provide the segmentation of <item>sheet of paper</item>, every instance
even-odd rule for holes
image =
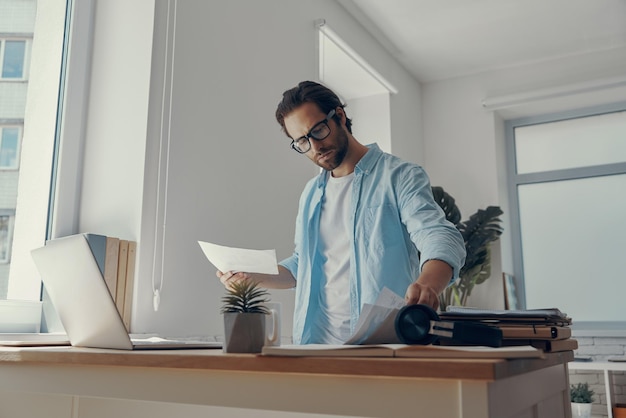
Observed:
[[[396,334],[395,329],[395,318],[398,312],[405,304],[405,300],[401,297],[385,287],[381,292],[374,304],[364,304],[354,332],[345,344],[379,344],[400,343],[399,339]]]
[[[377,305],[365,304],[359,319],[359,325],[355,330],[351,337],[347,340],[345,344],[383,344],[400,343],[395,331],[395,318],[399,309]]]
[[[236,248],[223,246],[206,242],[198,241],[201,248],[208,260],[219,270],[223,272],[232,271],[238,271],[251,273],[278,274],[277,260],[275,250],[257,250]]]
[[[401,309],[406,303],[404,298],[398,295],[385,286],[376,300],[374,304],[379,306],[383,306],[392,308],[396,308]]]

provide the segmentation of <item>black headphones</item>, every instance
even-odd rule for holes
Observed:
[[[502,331],[498,327],[476,322],[465,322],[441,321],[437,313],[427,305],[418,304],[404,306],[398,313],[395,319],[395,329],[398,337],[403,344],[426,345],[434,343],[440,338],[444,338],[461,345],[480,345],[494,347],[500,347],[502,343]]]

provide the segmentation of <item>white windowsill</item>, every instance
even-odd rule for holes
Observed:
[[[0,300],[0,333],[39,333],[41,324],[42,302],[38,301],[14,300]]]

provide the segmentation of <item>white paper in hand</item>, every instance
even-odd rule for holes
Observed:
[[[236,248],[223,246],[206,242],[198,241],[198,242],[206,257],[219,271],[224,272],[232,271],[239,272],[271,274],[278,274],[277,262],[275,250],[256,250]]]

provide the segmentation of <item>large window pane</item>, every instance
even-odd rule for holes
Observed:
[[[527,308],[557,307],[568,313],[581,328],[592,326],[589,322],[599,323],[608,327],[626,327],[626,307],[622,300],[626,290],[626,283],[623,271],[623,259],[626,254],[626,223],[623,219],[626,205],[626,102],[507,122],[509,162],[509,185],[511,192],[511,228],[513,235],[513,270],[524,290],[521,296]]]
[[[67,0],[48,0],[41,2],[34,0],[0,0],[0,247],[0,305],[3,299],[40,300],[41,284],[29,251],[45,242],[48,219],[51,179],[57,127],[60,88]]]
[[[520,127],[515,128],[515,146],[517,173],[521,174],[615,163],[626,162],[626,112],[617,112],[580,118]]]
[[[523,261],[527,308],[559,307],[576,320],[594,321],[626,320],[626,305],[623,298],[626,293],[626,277],[623,266],[626,253],[626,223],[623,218],[626,213],[626,174],[545,183],[521,185],[518,189]]]

